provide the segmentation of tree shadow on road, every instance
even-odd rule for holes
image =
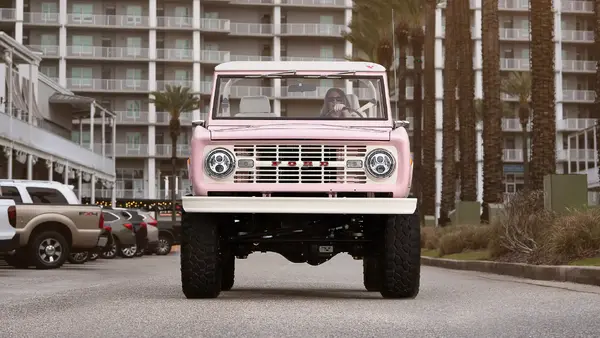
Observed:
[[[382,298],[378,292],[370,292],[360,289],[319,289],[297,288],[237,288],[221,293],[223,299],[239,300],[240,299],[313,299],[368,299],[381,300]]]

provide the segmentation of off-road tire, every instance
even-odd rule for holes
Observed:
[[[30,263],[26,255],[25,249],[23,248],[19,248],[15,250],[14,254],[10,255],[5,255],[4,259],[8,265],[16,269],[28,269]]]
[[[56,269],[61,267],[67,260],[70,254],[70,246],[64,236],[59,232],[52,230],[43,231],[35,235],[29,242],[27,249],[27,256],[30,262],[35,268],[44,270],[49,269]],[[40,257],[39,251],[39,247],[46,239],[53,239],[57,241],[63,249],[58,259],[50,263],[46,262]]]
[[[365,287],[367,291],[371,292],[375,292],[380,291],[381,285],[381,271],[377,256],[369,255],[364,257],[363,258],[363,282]]]
[[[182,216],[182,223],[181,250],[180,255],[182,286],[182,290],[187,299],[214,298],[218,297],[221,291],[222,271],[222,265],[220,253],[220,239],[217,221],[217,217],[209,214],[190,214],[184,212]]]
[[[401,298],[415,298],[419,292],[420,282],[420,222],[418,212],[411,215],[390,215],[386,217],[384,228],[381,259],[382,265],[382,280],[380,292],[383,297],[396,299]]]
[[[235,256],[231,255],[232,254],[228,254],[223,257],[223,265],[222,276],[221,287],[222,291],[230,291],[234,285],[235,273]]]

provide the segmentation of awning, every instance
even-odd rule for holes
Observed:
[[[95,100],[92,98],[81,96],[76,95],[64,94],[56,92],[49,99],[49,103],[54,104],[71,104],[74,108],[78,108],[84,110],[89,110],[91,105]]]

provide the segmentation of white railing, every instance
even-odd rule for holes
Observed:
[[[521,149],[503,149],[503,161],[510,162],[522,162],[523,160],[523,150]]]
[[[27,12],[22,15],[24,15],[23,20],[25,24],[38,25],[59,25],[59,13],[49,13],[31,12]]]
[[[566,119],[559,120],[557,126],[558,130],[573,131],[577,131],[581,130],[586,129],[595,125],[597,120],[588,118],[564,118]]]
[[[315,24],[293,23],[286,24],[281,24],[281,35],[290,35],[313,36],[325,36],[340,37],[342,33],[346,30],[346,26],[342,25],[330,24]]]
[[[509,28],[500,28],[499,32],[500,34],[500,39],[503,40],[529,40],[530,35],[529,34],[529,30],[525,29]]]
[[[593,31],[571,30],[562,30],[561,35],[562,33],[562,39],[563,41],[572,42],[594,42],[594,33]]]
[[[225,32],[230,31],[230,20],[224,19],[202,18],[200,22],[200,24],[201,30],[206,31]]]
[[[148,80],[133,80],[117,79],[117,80],[101,79],[67,78],[67,88],[76,91],[112,91],[135,92],[148,92]]]
[[[313,61],[346,61],[345,59],[341,58],[331,58],[313,57],[309,57],[293,56],[291,57],[281,57],[282,62],[283,61],[296,61],[300,62]]]
[[[165,81],[156,81],[156,90],[158,91],[162,91],[166,90],[166,86],[168,85],[172,86],[193,87],[193,81],[189,80],[169,80]]]
[[[221,63],[230,61],[230,52],[228,51],[203,50],[202,50],[201,53],[201,60],[202,62],[211,63]]]
[[[137,112],[119,111],[115,111],[117,124],[149,124],[149,112]]]
[[[281,0],[282,5],[300,6],[319,7],[317,6],[330,7],[346,7],[346,0]]]
[[[529,70],[530,66],[530,61],[529,59],[507,58],[501,58],[500,61],[500,68],[503,70],[517,70],[522,71]]]
[[[16,20],[16,11],[15,9],[7,8],[0,8],[0,20],[5,21],[12,21]]]
[[[193,17],[178,17],[162,16],[157,18],[157,27],[164,28],[189,28],[189,29],[193,28]]]
[[[267,56],[249,55],[230,55],[230,60],[233,61],[272,61],[275,59],[271,56]]]
[[[498,8],[501,10],[520,10],[527,11],[529,8],[529,0],[499,0],[498,3]]]
[[[58,45],[54,46],[40,45],[28,45],[28,47],[42,52],[44,57],[58,57],[59,55],[59,47]]]
[[[78,13],[67,14],[67,21],[69,25],[91,26],[114,27],[124,27],[133,28],[131,27],[145,28],[149,27],[149,16],[125,15],[102,15]]]
[[[117,59],[149,59],[149,48],[131,47],[113,47],[91,46],[67,46],[67,57],[100,59],[102,58]]]
[[[580,60],[563,60],[562,64],[563,70],[564,71],[587,72],[596,72],[596,62],[594,61]]]
[[[156,156],[159,157],[168,157],[172,156],[172,145],[170,144],[156,144]],[[184,144],[178,144],[177,147],[177,156],[180,157],[188,157],[190,154],[191,149],[190,145]]]
[[[159,60],[187,61],[193,61],[193,49],[156,49],[156,58]]]
[[[561,0],[561,9],[563,12],[582,13],[594,13],[594,1],[582,1],[578,0],[574,1],[570,0]]]
[[[594,102],[595,100],[595,92],[591,90],[563,90],[563,100],[565,101],[578,102]]]
[[[116,157],[145,157],[149,156],[149,148],[148,144],[139,144],[119,143],[115,143],[115,151]],[[112,144],[106,144],[105,153],[108,156],[113,156],[112,151]],[[95,142],[94,147],[94,152],[101,154],[102,150],[101,144]]]
[[[271,24],[249,23],[230,23],[230,31],[232,35],[274,35],[273,25]]]
[[[160,124],[165,125],[169,123],[171,118],[171,117],[170,113],[166,112],[157,112],[156,115],[156,124]],[[185,113],[181,113],[180,116],[180,123],[183,124],[191,124],[191,123],[193,119],[193,115],[190,111]]]

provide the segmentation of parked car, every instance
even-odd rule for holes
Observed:
[[[180,243],[181,225],[180,219],[174,222],[172,220],[170,215],[161,216],[160,212],[152,211],[149,212],[150,216],[156,219],[158,223],[157,227],[159,231],[159,243],[156,252],[157,255],[166,255],[170,253],[172,249],[172,246],[181,244]]]
[[[159,236],[158,221],[152,216],[151,212],[144,211],[140,210],[137,210],[138,214],[142,217],[143,221],[147,224],[148,238],[148,242],[146,248],[142,252],[150,255],[156,253],[159,247],[160,242],[159,240]],[[140,250],[137,251],[140,252]]]
[[[22,268],[33,266],[39,269],[52,269],[61,267],[71,253],[83,252],[96,248],[103,248],[108,242],[108,235],[103,231],[104,221],[100,207],[88,205],[81,205],[71,187],[58,182],[22,180],[0,180],[0,191],[3,197],[12,199],[15,203],[16,213],[16,232],[19,236],[19,245],[14,251],[5,256],[6,262],[13,267]]]
[[[147,242],[147,226],[142,217],[134,210],[122,208],[114,208],[108,207],[102,209],[105,216],[105,222],[108,222],[112,229],[112,233],[114,241],[110,248],[108,248],[101,253],[102,258],[110,259],[118,255],[125,258],[131,258],[135,256],[138,247],[145,247]]]
[[[108,240],[107,245],[103,248],[95,248],[91,250],[82,252],[72,253],[69,255],[68,260],[71,264],[82,264],[88,261],[93,261],[97,259],[102,250],[109,248],[113,245],[113,238],[111,233],[112,229],[109,225],[108,226],[105,221],[103,232],[102,230],[101,236],[107,236]]]
[[[0,201],[0,253],[4,253],[9,252],[17,248],[19,244],[19,236],[16,231],[16,209],[14,201],[11,199],[2,198]]]

